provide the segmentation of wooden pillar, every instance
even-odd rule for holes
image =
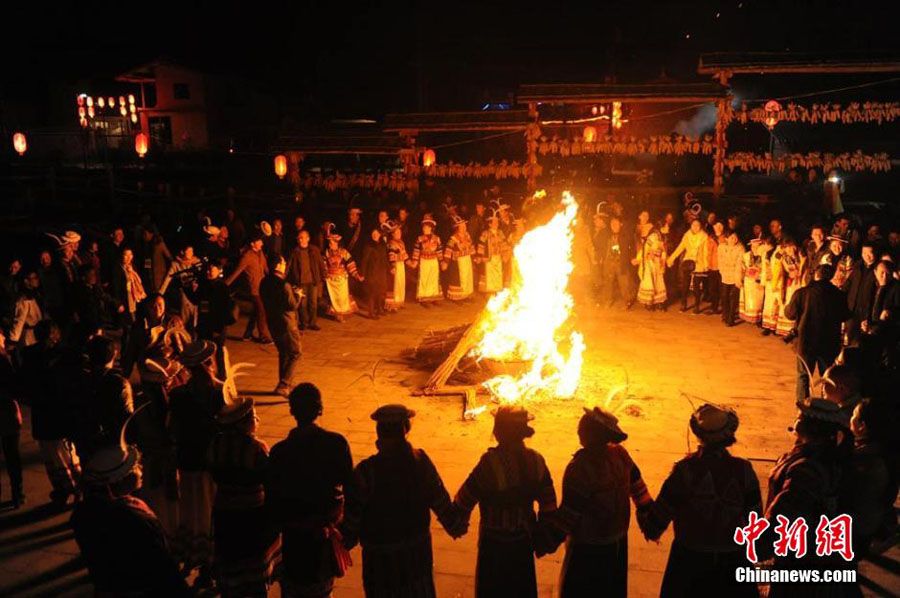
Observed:
[[[727,95],[717,101],[717,112],[715,130],[715,147],[713,169],[713,191],[715,196],[721,196],[724,192],[724,177],[725,161],[727,146],[727,113],[728,105],[731,100],[731,96]],[[720,71],[716,76],[720,84],[724,86],[728,86],[728,81],[732,74],[730,71]]]
[[[536,186],[535,174],[537,165],[537,156],[538,140],[540,136],[539,113],[535,102],[528,103],[528,116],[533,121],[526,126],[525,136],[527,159],[527,189],[532,192]]]

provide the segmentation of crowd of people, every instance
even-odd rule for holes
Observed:
[[[204,213],[181,233],[174,252],[150,218],[100,236],[69,230],[49,236],[56,248],[38,252],[35,262],[15,256],[0,283],[0,434],[15,507],[25,503],[18,446],[24,403],[47,471],[54,506],[73,506],[72,525],[98,594],[175,597],[213,586],[225,596],[263,596],[276,576],[285,596],[327,596],[351,563],[347,550],[360,543],[366,596],[433,596],[430,511],[454,539],[465,534],[475,505],[481,510],[476,587],[479,596],[537,596],[533,559],[567,546],[560,587],[564,596],[586,596],[601,586],[622,597],[627,589],[627,534],[633,501],[642,534],[654,541],[673,523],[675,535],[661,595],[757,595],[756,585],[735,583],[733,568],[747,564],[733,536],[751,511],[817,521],[820,515],[854,514],[856,555],[879,549],[894,532],[898,476],[894,386],[897,379],[900,231],[873,223],[861,231],[845,213],[790,236],[780,217],[745,225],[736,214],[722,219],[686,195],[683,212],[666,213],[656,222],[646,209],[627,219],[622,205],[611,197],[582,218],[576,265],[601,309],[616,303],[720,315],[727,327],[742,322],[796,345],[798,358],[796,444],[773,469],[765,509],[751,464],[728,453],[739,423],[735,411],[706,403],[695,411],[689,423],[701,446],[676,465],[654,500],[622,442],[627,438],[613,415],[598,408],[585,412],[577,428],[581,449],[566,469],[560,502],[543,458],[524,444],[533,431],[526,410],[501,407],[494,416],[497,445],[486,452],[453,499],[427,455],[406,440],[414,413],[400,404],[376,410],[377,453],[354,467],[346,439],[315,425],[324,405],[315,385],[293,383],[302,351],[301,332],[316,333],[322,315],[343,322],[358,312],[376,320],[414,302],[427,309],[498,292],[514,281],[513,247],[555,204],[531,199],[513,208],[492,188],[470,206],[452,200],[386,210],[351,207],[339,223],[311,213],[296,217],[289,234],[279,217],[247,227],[231,209],[217,222]],[[252,400],[238,394],[225,331],[238,320],[240,302],[250,311],[242,340],[275,345],[278,355],[277,394],[286,397],[298,426],[270,450],[256,435],[259,420]],[[776,555],[776,567],[839,568],[827,559],[793,562]],[[772,595],[795,595],[799,588],[773,584]]]

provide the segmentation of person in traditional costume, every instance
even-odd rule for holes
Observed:
[[[552,548],[552,538],[537,525],[557,508],[556,495],[550,473],[542,456],[537,452],[525,446],[524,440],[535,433],[528,423],[531,417],[523,407],[501,406],[494,416],[493,434],[499,444],[484,454],[457,493],[454,502],[467,515],[478,505],[481,511],[475,585],[475,594],[481,598],[514,596],[521,598],[536,598],[535,550],[543,555]],[[538,516],[534,511],[535,502],[538,507]]]
[[[640,281],[636,300],[650,310],[658,308],[665,305],[667,298],[666,286],[664,277],[666,268],[666,252],[663,240],[656,228],[649,220],[649,215],[648,211],[642,211],[639,216],[639,221],[637,229],[639,238],[636,257],[632,260],[632,264],[638,266],[638,276]]]
[[[802,516],[807,523],[806,546],[816,546],[815,530],[821,517],[833,518],[841,514],[841,488],[852,456],[853,442],[848,412],[827,399],[809,398],[798,402],[799,413],[791,429],[796,437],[794,447],[778,459],[769,477],[765,516],[772,523],[780,515],[792,522]],[[816,550],[809,549],[801,559],[789,551],[786,556],[773,555],[774,532],[771,526],[756,545],[761,560],[774,557],[774,568],[788,570],[813,570],[821,573],[827,570],[847,569],[849,564],[837,553],[819,557]],[[769,593],[771,598],[792,597],[859,596],[860,591],[855,582],[838,584],[780,583],[772,584]]]
[[[761,324],[763,337],[776,332],[779,314],[783,308],[781,301],[783,294],[783,287],[784,279],[782,269],[782,241],[773,238],[773,245],[762,261],[762,277],[761,281],[765,286],[765,291]]]
[[[796,335],[795,330],[796,322],[785,315],[785,308],[790,302],[796,290],[803,286],[804,255],[792,239],[786,238],[782,246],[780,271],[781,275],[780,287],[779,308],[776,329],[776,334],[784,338],[785,342],[790,342]]]
[[[395,312],[404,306],[406,294],[406,263],[408,256],[403,238],[403,228],[397,223],[389,220],[383,226],[384,234],[387,241],[388,258],[390,265],[390,278],[385,303],[385,309],[389,312]]]
[[[660,593],[662,598],[691,598],[697,596],[731,596],[751,598],[760,596],[756,584],[736,582],[734,574],[737,568],[754,566],[745,558],[744,548],[734,542],[734,529],[745,526],[751,511],[762,512],[762,501],[759,483],[749,460],[732,456],[726,448],[734,443],[739,421],[736,412],[731,408],[705,403],[695,410],[690,419],[690,428],[699,441],[699,449],[674,464],[647,516],[644,531],[648,540],[657,541],[672,522],[675,536],[672,543]]]
[[[356,302],[350,293],[349,278],[360,280],[355,261],[350,253],[339,244],[343,236],[334,233],[334,227],[332,223],[327,230],[327,237],[328,247],[324,252],[325,268],[325,282],[329,297],[328,313],[335,317],[338,322],[343,322],[345,318],[355,313],[358,309]]]
[[[212,517],[212,502],[215,492],[215,485],[207,467],[207,451],[216,431],[215,416],[223,406],[222,383],[216,378],[215,345],[209,341],[199,340],[185,347],[180,359],[192,377],[187,383],[170,393],[170,431],[175,443],[175,453],[180,481],[179,525],[175,552],[183,562],[185,572],[200,568],[195,586],[206,587],[211,585]]]
[[[387,292],[390,267],[387,245],[382,239],[381,226],[371,229],[370,236],[363,250],[362,259],[359,265],[359,271],[363,284],[368,314],[371,319],[379,319],[385,312],[384,305]]]
[[[412,447],[407,438],[415,412],[402,405],[385,405],[376,410],[371,416],[376,423],[378,453],[362,461],[354,470],[354,482],[347,494],[346,518],[343,526],[345,547],[351,548],[358,542],[362,545],[363,585],[367,598],[430,598],[436,595],[433,577],[433,562],[430,526],[433,511],[448,534],[457,539],[466,532],[465,520],[454,506],[437,470],[424,450]]]
[[[183,330],[173,329],[164,334],[164,340],[148,354],[138,368],[141,379],[141,392],[136,396],[137,413],[132,424],[134,431],[133,439],[142,456],[143,474],[143,484],[137,496],[146,502],[156,515],[167,538],[175,546],[179,525],[179,505],[178,470],[173,439],[168,430],[169,416],[169,398],[171,391],[186,383],[190,374],[178,360],[183,348],[190,345],[190,336]]]
[[[444,248],[443,259],[441,266],[442,270],[449,270],[449,280],[447,296],[449,300],[458,301],[467,300],[471,298],[474,292],[474,278],[472,257],[475,252],[475,247],[467,231],[467,221],[458,216],[454,216],[452,221],[455,231],[448,240]]]
[[[762,319],[762,313],[765,295],[764,272],[763,262],[769,248],[768,240],[757,238],[750,241],[748,250],[743,255],[743,284],[740,291],[739,306],[739,316],[742,321],[752,324],[759,325]]]
[[[349,445],[342,435],[320,428],[315,422],[323,412],[321,392],[311,383],[302,383],[293,389],[289,397],[290,411],[298,425],[286,437],[272,447],[264,488],[266,505],[282,538],[283,569],[280,581],[282,596],[286,598],[326,598],[331,596],[335,577],[342,577],[349,566],[349,555],[341,542],[341,535],[338,529],[343,517],[345,493],[352,483],[353,467]]]
[[[269,521],[265,507],[264,483],[267,472],[269,448],[256,435],[259,421],[252,398],[239,396],[234,382],[238,366],[234,365],[223,386],[224,405],[215,418],[221,430],[210,444],[208,455],[209,467],[216,485],[215,501],[213,505],[214,563],[217,586],[224,598],[266,598],[268,588],[271,583],[275,560],[280,554],[280,537]],[[277,252],[270,257],[282,257]]]
[[[686,312],[689,292],[693,288],[694,300],[693,311],[695,315],[700,313],[700,307],[704,288],[707,283],[709,264],[709,236],[703,228],[701,221],[697,219],[691,222],[690,228],[683,236],[679,244],[667,258],[666,265],[671,268],[678,257],[684,253],[684,257],[680,263],[681,277],[681,311]]]
[[[508,260],[510,256],[506,238],[500,229],[500,224],[498,212],[495,209],[487,220],[489,226],[481,234],[477,247],[478,261],[484,266],[479,279],[478,288],[479,292],[491,294],[498,292],[503,289],[503,279],[504,261]]]
[[[613,414],[596,407],[585,412],[578,424],[578,435],[582,447],[567,465],[563,479],[562,502],[552,520],[556,529],[557,541],[566,540],[566,552],[560,576],[560,597],[567,598],[595,596],[602,587],[604,596],[623,598],[627,595],[628,557],[627,535],[631,516],[630,501],[635,503],[639,523],[644,520],[652,501],[639,469],[621,443],[627,438]]]
[[[98,450],[86,464],[84,480],[84,499],[74,506],[71,523],[76,541],[86,562],[87,568],[97,596],[129,598],[144,598],[159,597],[186,598],[195,595],[186,583],[169,548],[162,528],[155,514],[142,500],[132,495],[142,487],[142,473],[139,450],[134,446],[126,445],[124,425],[118,443]]]
[[[426,215],[422,222],[422,234],[416,239],[409,263],[410,267],[418,270],[418,279],[416,295],[417,301],[424,307],[428,307],[432,304],[444,300],[440,282],[440,266],[439,261],[442,255],[442,245],[440,237],[434,233],[436,223],[434,219]]]

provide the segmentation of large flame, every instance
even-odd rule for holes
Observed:
[[[565,191],[562,198],[562,207],[549,222],[526,233],[514,250],[513,275],[510,287],[496,294],[487,304],[487,317],[483,319],[481,340],[472,353],[479,359],[488,358],[502,362],[525,362],[524,372],[518,375],[498,375],[483,384],[499,402],[510,403],[545,397],[573,397],[579,384],[585,345],[581,334],[574,330],[565,339],[565,327],[572,315],[573,300],[567,288],[573,268],[572,249],[578,204],[569,192]]]

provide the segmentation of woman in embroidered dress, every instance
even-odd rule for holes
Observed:
[[[432,218],[426,217],[422,222],[422,233],[416,240],[410,262],[410,266],[419,270],[416,299],[424,307],[428,307],[432,304],[443,300],[443,295],[440,283],[440,269],[439,260],[442,250],[441,239],[433,232],[436,224]]]
[[[638,274],[640,281],[637,297],[637,301],[650,310],[657,309],[657,306],[664,306],[667,299],[667,293],[664,279],[666,264],[666,254],[664,242],[657,229],[649,220],[649,215],[648,211],[642,211],[639,216],[639,222],[637,228],[639,238],[638,253],[632,264],[638,266]]]
[[[471,239],[467,231],[467,221],[454,214],[453,221],[455,232],[448,240],[444,250],[441,266],[442,270],[449,270],[449,283],[447,297],[455,302],[469,299],[474,294],[474,283],[472,261],[472,255],[476,252]]]
[[[408,256],[402,236],[403,232],[401,225],[389,220],[382,226],[387,243],[388,255],[391,266],[390,270],[391,280],[386,294],[385,309],[389,312],[396,312],[405,305],[406,289],[406,263]]]
[[[489,227],[481,234],[477,248],[478,259],[483,265],[483,271],[479,279],[478,290],[483,293],[494,293],[500,291],[503,287],[503,263],[508,253],[506,238],[500,228],[499,214],[494,210],[488,220]]]
[[[325,251],[324,256],[326,271],[325,281],[329,297],[329,303],[328,312],[340,322],[357,311],[358,307],[349,290],[349,279],[351,275],[356,281],[360,279],[354,260],[348,251],[339,245],[342,237],[334,232],[334,225],[330,224],[327,234],[328,247]]]

